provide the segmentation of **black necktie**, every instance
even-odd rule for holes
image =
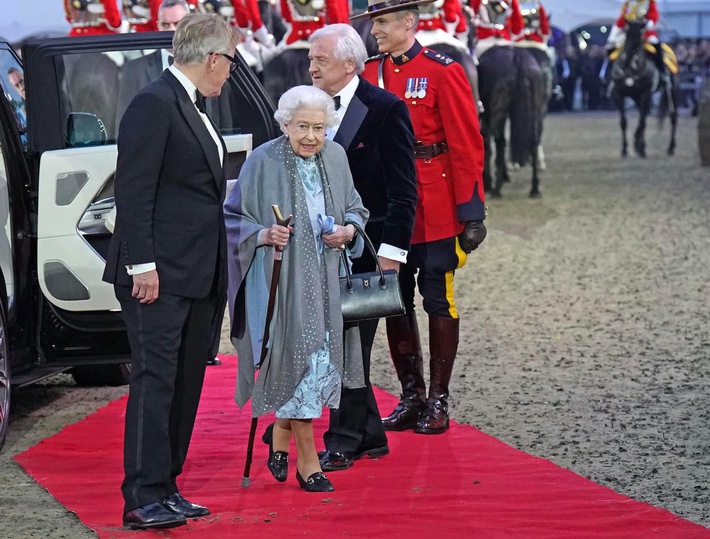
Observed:
[[[333,99],[336,112],[340,108],[341,104],[340,102],[341,98],[340,96],[334,96]]]
[[[202,113],[206,113],[205,106],[205,97],[198,91],[196,91],[195,105],[200,112]]]

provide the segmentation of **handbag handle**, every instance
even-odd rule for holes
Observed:
[[[378,285],[381,289],[386,289],[387,285],[384,274],[384,272],[378,259],[376,251],[370,239],[361,227],[357,224],[353,222],[347,222],[346,225],[348,224],[352,225],[363,238],[365,245],[372,255],[375,261],[380,277]],[[352,290],[351,273],[347,258],[345,254],[345,250],[343,249],[340,254],[342,260],[344,265],[346,281],[347,281],[347,290]]]

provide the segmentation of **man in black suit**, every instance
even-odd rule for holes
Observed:
[[[186,524],[186,519],[209,515],[209,509],[189,502],[179,493],[176,481],[186,458],[204,378],[205,358],[219,299],[226,291],[226,237],[222,209],[226,186],[226,148],[218,131],[203,111],[204,96],[218,96],[234,64],[236,35],[228,24],[217,15],[189,15],[180,22],[173,38],[174,64],[133,98],[120,124],[115,190],[117,215],[103,279],[113,284],[126,324],[132,356],[132,373],[125,421],[123,497],[125,501],[123,523],[130,528],[164,528]]]
[[[413,229],[417,195],[414,155],[414,135],[407,107],[399,98],[357,76],[363,71],[367,53],[359,35],[350,25],[335,24],[319,29],[310,38],[309,69],[313,84],[334,97],[340,123],[329,131],[328,136],[346,149],[355,185],[370,215],[365,231],[378,249],[378,257],[383,269],[398,269],[406,261]],[[340,408],[330,413],[329,429],[324,435],[326,451],[321,453],[321,468],[330,471],[346,469],[362,456],[379,457],[389,453],[385,431],[369,379],[370,357],[378,320],[359,322],[366,381],[366,388],[352,390],[342,389]],[[376,261],[365,255],[354,261],[354,272],[374,271]]]

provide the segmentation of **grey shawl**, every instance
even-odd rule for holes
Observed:
[[[279,408],[291,398],[308,368],[308,356],[323,346],[326,331],[330,331],[330,361],[339,372],[345,388],[364,387],[364,378],[358,326],[344,329],[340,307],[339,276],[339,251],[325,248],[319,267],[302,185],[296,169],[296,157],[287,138],[282,136],[255,149],[243,165],[239,178],[224,204],[228,241],[229,293],[231,324],[231,337],[240,359],[235,401],[241,407],[252,397],[252,416],[257,417]],[[345,152],[339,145],[327,140],[319,155],[325,171],[324,191],[329,189],[328,210],[338,224],[354,222],[363,226],[369,214],[354,187]],[[255,366],[260,357],[266,307],[273,266],[273,246],[257,246],[259,232],[275,223],[272,204],[278,204],[283,216],[295,216],[293,239],[284,249],[274,314],[270,328],[269,350],[255,382]]]

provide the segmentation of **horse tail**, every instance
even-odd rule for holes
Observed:
[[[536,136],[536,115],[534,93],[528,77],[523,55],[526,52],[516,49],[514,57],[514,63],[516,75],[513,97],[509,111],[510,125],[510,153],[512,162],[517,163],[522,166],[526,165],[537,145]]]

